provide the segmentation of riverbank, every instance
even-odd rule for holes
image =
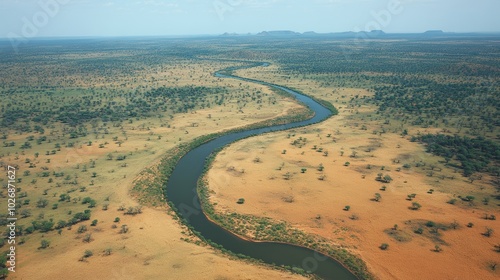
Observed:
[[[309,91],[335,104],[341,113],[337,116],[317,125],[294,130],[258,136],[235,143],[221,151],[215,160],[208,176],[212,204],[216,204],[215,210],[224,214],[233,212],[284,221],[306,232],[319,235],[352,250],[360,255],[372,273],[381,279],[477,279],[497,279],[499,271],[491,269],[499,255],[494,248],[499,235],[485,236],[486,229],[491,228],[495,233],[500,229],[494,220],[485,219],[485,215],[498,215],[498,207],[494,200],[495,190],[486,179],[472,183],[454,170],[445,166],[443,159],[425,152],[425,147],[394,131],[398,125],[392,120],[382,128],[385,119],[377,116],[377,106],[351,106],[349,100],[368,98],[373,94],[370,90],[326,87],[297,75],[279,77],[277,67],[261,71],[247,70],[241,75],[264,79],[275,83],[286,82],[294,87]],[[440,133],[441,129],[408,126],[408,134]],[[387,183],[376,180],[379,172],[393,179]],[[473,203],[464,201],[466,193],[476,197]],[[240,198],[246,199],[244,204],[235,203]],[[283,177],[288,171],[291,175],[288,180]],[[375,193],[380,195],[379,201],[375,201]],[[233,172],[243,169],[246,173]],[[491,201],[485,200],[485,196],[491,197]],[[410,193],[417,196],[409,199]],[[259,156],[259,163],[253,160]],[[383,129],[387,132],[375,133]],[[482,194],[474,194],[482,189]]]
[[[246,252],[247,256],[257,255],[258,244],[245,244],[242,239],[235,240],[234,236],[228,236],[224,230],[215,228],[211,222],[207,220],[204,215],[200,215],[196,200],[189,192],[188,188],[182,192],[186,194],[176,193],[182,190],[171,190],[181,183],[184,187],[198,184],[197,179],[187,178],[182,172],[188,173],[188,167],[190,175],[201,174],[207,170],[207,163],[199,165],[195,162],[215,154],[214,150],[240,139],[262,133],[304,126],[321,121],[333,113],[311,99],[281,87],[279,88],[295,95],[299,100],[315,110],[315,116],[307,121],[261,129],[243,131],[243,133],[234,133],[222,136],[213,141],[192,150],[178,162],[176,167],[169,179],[166,190],[168,195],[169,203],[187,223],[195,229],[204,230],[202,237],[208,239],[218,239],[221,244],[234,247],[229,250]],[[318,246],[318,244],[302,244],[297,240],[279,240],[283,243],[268,243],[280,248],[280,250],[288,250],[290,254],[285,254],[279,259],[275,259],[274,263],[280,263],[286,259],[291,259],[292,255],[301,260],[307,259],[307,254],[315,252],[299,247],[284,244],[293,243],[309,248]],[[300,268],[301,264],[291,266],[293,271],[319,273],[326,279],[343,274],[345,279],[349,278],[346,270],[342,271],[341,267],[327,260],[322,260],[324,263],[312,269]],[[332,259],[342,259],[345,265],[357,273],[361,278],[370,278],[363,266],[363,262],[349,254],[346,250],[337,248],[331,249],[323,251],[336,256]],[[199,189],[202,204],[205,208],[203,189]],[[210,209],[204,208],[206,215],[211,215]],[[260,259],[269,259],[267,255],[255,258]],[[221,235],[233,240],[229,241],[223,239]],[[211,216],[216,221],[219,218]]]

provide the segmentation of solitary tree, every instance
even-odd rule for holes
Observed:
[[[88,258],[92,256],[93,256],[93,252],[90,250],[86,250],[84,253],[83,258]]]
[[[92,235],[93,234],[89,233],[85,235],[83,239],[83,243],[84,242],[88,243],[92,241]]]
[[[47,239],[43,239],[41,240],[41,244],[40,248],[43,249],[48,248],[50,245],[50,241],[46,240]]]
[[[434,251],[437,252],[441,252],[442,250],[443,249],[439,246],[441,245],[437,245],[436,243]]]
[[[389,175],[385,175],[383,178],[383,182],[388,183],[389,183],[393,180]]]
[[[493,235],[494,230],[491,228],[487,227],[485,233],[482,234],[487,237],[491,237],[492,233]]]
[[[318,171],[323,171],[324,169],[323,163],[322,165],[321,163],[318,167]]]
[[[411,208],[413,210],[419,210],[421,207],[421,205],[417,202],[413,202]]]
[[[495,251],[500,253],[500,243],[496,245],[494,245]]]

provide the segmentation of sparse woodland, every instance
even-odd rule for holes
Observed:
[[[227,130],[298,121],[311,117],[311,112],[298,105],[286,93],[240,81],[219,79],[212,75],[218,70],[293,88],[325,102],[341,118],[342,123],[330,123],[278,133],[270,140],[260,140],[237,160],[229,158],[226,166],[217,167],[218,156],[211,166],[234,180],[258,178],[287,190],[268,204],[292,208],[307,200],[295,185],[319,185],[315,191],[335,187],[341,176],[355,176],[359,187],[363,187],[362,204],[382,213],[397,200],[405,206],[393,210],[408,217],[387,223],[371,246],[380,254],[389,255],[402,243],[420,241],[434,244],[420,254],[445,255],[456,249],[447,240],[450,232],[473,236],[481,244],[485,260],[475,265],[493,277],[498,276],[498,260],[489,256],[498,254],[500,229],[496,224],[500,202],[500,50],[497,43],[487,38],[433,41],[406,40],[357,42],[316,38],[305,40],[242,37],[237,42],[229,38],[219,40],[191,39],[143,39],[142,43],[121,39],[117,42],[69,41],[36,42],[22,47],[20,54],[14,55],[6,42],[0,44],[0,167],[11,165],[17,168],[16,208],[18,213],[17,241],[20,250],[28,250],[40,258],[44,252],[62,254],[68,243],[77,244],[79,264],[115,254],[121,247],[108,245],[118,236],[124,240],[139,232],[142,226],[136,217],[148,209],[166,209],[174,215],[163,188],[176,161],[188,150]],[[357,256],[359,240],[363,238],[363,230],[355,229],[365,218],[357,201],[346,198],[337,189],[327,212],[314,213],[297,229],[292,222],[244,212],[256,206],[251,194],[240,192],[226,205],[212,192],[209,182],[202,181],[199,190],[205,209],[214,220],[229,230],[254,239],[293,243],[320,250],[345,262],[365,278],[371,277],[365,265]],[[462,211],[467,218],[442,221],[433,211]],[[201,245],[201,240],[184,227],[185,241]],[[6,210],[7,190],[0,190],[0,206]],[[263,61],[273,63],[268,69],[250,68]],[[5,238],[0,238],[0,251],[8,246]],[[6,214],[2,212],[0,225],[6,226]],[[329,236],[314,233],[329,228]]]

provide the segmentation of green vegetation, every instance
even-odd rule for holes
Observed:
[[[7,276],[9,271],[8,270],[7,265],[6,267],[7,261],[6,254],[2,254],[1,256],[0,254],[0,278],[5,279]]]
[[[391,176],[389,175],[384,175],[383,173],[379,173],[376,178],[376,180],[384,183],[389,183],[393,180]]]
[[[440,245],[435,245],[434,250],[436,252],[441,252],[443,250]]]
[[[326,240],[322,239],[315,241],[311,241],[319,238],[310,236],[287,225],[280,223],[275,223],[269,219],[256,217],[244,216],[234,213],[227,215],[219,215],[215,213],[212,207],[208,202],[207,191],[206,186],[199,185],[198,190],[205,213],[222,226],[233,232],[243,235],[247,234],[249,229],[235,228],[234,226],[235,222],[230,222],[231,228],[225,221],[229,221],[235,219],[242,221],[249,225],[254,224],[253,228],[257,230],[254,235],[257,240],[276,241],[296,244],[318,250],[326,254],[348,266],[351,271],[365,279],[371,279],[363,262],[349,253],[344,249],[332,247]],[[190,150],[210,140],[222,135],[232,132],[273,125],[298,121],[306,119],[311,117],[311,112],[307,110],[307,113],[294,114],[290,116],[286,116],[230,131],[202,136],[197,138],[190,142],[177,147],[157,165],[144,171],[149,174],[155,174],[161,176],[148,176],[148,179],[141,179],[135,182],[135,186],[132,192],[137,194],[142,202],[150,201],[155,198],[150,193],[156,193],[160,191],[159,187],[163,187],[166,180],[170,175],[178,160],[186,153]],[[206,170],[215,156],[213,153],[206,165]],[[169,202],[169,206],[175,211],[178,211],[173,204]],[[212,243],[204,239],[202,235],[197,234],[201,239],[210,244]],[[244,202],[243,198],[237,202]],[[191,226],[184,221],[189,228]],[[214,243],[213,246],[220,247]],[[326,101],[321,103],[329,104]],[[158,183],[151,184],[153,181]],[[331,104],[327,107],[333,107]],[[278,229],[279,234],[276,234]],[[245,256],[238,256],[245,258]]]
[[[83,258],[88,258],[92,256],[93,256],[93,252],[90,250],[86,250],[84,253]]]
[[[421,206],[418,202],[412,202],[412,206],[409,208],[412,210],[418,210],[422,207]]]
[[[50,245],[50,241],[46,240],[47,239],[42,239],[41,242],[40,249],[45,249],[49,247]]]
[[[484,233],[482,234],[487,237],[491,237],[493,235],[494,231],[492,228],[488,227],[486,227],[486,229]]]
[[[141,204],[151,206],[159,206],[165,201],[163,188],[178,160],[189,151],[207,142],[220,136],[234,132],[283,124],[302,121],[313,117],[313,112],[308,109],[300,109],[289,112],[289,115],[281,116],[273,119],[260,122],[228,131],[200,136],[188,143],[183,143],[171,150],[166,156],[162,158],[159,164],[150,167],[142,171],[138,180],[134,181],[134,186],[132,190],[132,195],[136,197]],[[273,89],[280,93],[289,97],[291,95],[284,91]]]
[[[230,98],[226,89],[220,88],[192,87],[185,87],[173,88],[161,87],[147,91],[139,90],[132,92],[115,91],[105,93],[101,90],[76,89],[71,93],[59,91],[55,89],[49,90],[29,90],[29,97],[24,101],[7,98],[5,106],[9,109],[2,110],[2,126],[25,132],[33,132],[35,128],[55,122],[61,122],[75,128],[69,131],[71,138],[86,136],[89,132],[83,124],[96,120],[107,122],[122,121],[131,118],[141,118],[150,117],[159,112],[170,114],[183,113],[193,109],[209,107],[220,103],[223,98]],[[31,144],[27,141],[21,148],[26,149],[31,148]],[[22,123],[14,121],[17,119],[24,120]],[[23,89],[23,97],[28,89]]]
[[[216,212],[209,200],[209,191],[207,182],[201,179],[198,183],[198,193],[202,203],[203,211],[215,222],[228,230],[243,236],[251,236],[256,240],[281,242],[300,245],[306,247],[319,251],[327,255],[340,262],[359,277],[363,279],[370,279],[372,278],[362,260],[351,254],[346,250],[336,246],[331,245],[326,239],[305,233],[292,227],[286,223],[273,221],[272,219],[250,215],[244,215],[236,213],[222,214]],[[206,172],[213,161],[215,153],[208,159],[205,171]],[[178,211],[173,204],[169,204],[176,211]]]
[[[146,125],[136,123],[140,120],[160,119],[162,128],[170,128],[168,121],[175,114],[220,106],[226,110],[243,111],[248,102],[263,104],[277,102],[272,96],[244,89],[238,91],[216,86],[181,86],[172,79],[165,85],[157,81],[168,74],[168,66],[181,60],[186,63],[207,59],[239,59],[228,63],[234,65],[221,72],[231,75],[237,69],[252,67],[260,64],[244,60],[269,59],[278,66],[276,74],[300,79],[310,86],[312,81],[324,88],[362,88],[373,94],[352,97],[343,108],[358,113],[356,109],[366,104],[378,106],[376,112],[368,114],[361,111],[358,118],[366,121],[360,124],[362,131],[377,126],[373,134],[393,133],[426,144],[429,152],[443,157],[447,167],[461,169],[471,182],[481,179],[482,173],[490,172],[493,183],[500,186],[498,131],[500,93],[498,47],[492,39],[429,40],[416,43],[414,39],[391,41],[375,41],[353,47],[351,42],[340,40],[331,41],[319,37],[312,40],[289,40],[284,44],[282,39],[267,38],[264,45],[260,40],[240,38],[241,45],[235,45],[232,39],[222,39],[209,45],[194,40],[176,41],[176,47],[163,47],[164,43],[147,40],[142,44],[124,42],[119,48],[106,48],[98,57],[92,54],[101,46],[78,47],[61,55],[61,50],[69,49],[63,41],[58,49],[47,43],[40,43],[25,49],[27,55],[0,56],[0,96],[4,102],[0,105],[1,143],[0,162],[5,157],[14,157],[22,164],[23,190],[18,191],[20,218],[19,236],[58,230],[90,220],[91,211],[107,210],[109,206],[93,193],[101,184],[100,179],[112,176],[103,172],[91,172],[96,161],[78,163],[71,171],[53,169],[52,163],[61,164],[57,157],[76,147],[107,149],[109,144],[100,142],[114,127],[120,133],[111,138],[120,148],[127,138],[126,125],[142,131],[150,130]],[[329,241],[300,232],[285,223],[232,213],[226,216],[211,212],[212,219],[231,231],[258,239],[294,243],[321,251],[345,264],[361,278],[369,277],[363,262],[349,254],[345,249],[331,245]],[[132,194],[142,205],[162,207],[166,200],[163,187],[178,159],[191,149],[227,132],[200,137],[191,142],[181,144],[164,156],[159,164],[145,169],[134,183]],[[414,232],[439,243],[440,231],[455,227],[454,223],[445,226],[431,222],[419,221],[408,230],[411,236]],[[477,207],[495,207],[494,197],[473,190],[450,200],[449,204],[468,203]],[[252,126],[257,127],[303,120],[312,116],[312,111],[297,109],[284,116]],[[133,157],[131,153],[106,151],[108,163],[125,167]],[[411,164],[409,160],[401,163],[395,171],[418,172],[419,162]],[[440,128],[444,134],[414,135],[416,128]],[[428,164],[437,192],[443,193],[436,180],[444,180],[446,175],[436,176],[435,165]],[[124,215],[141,214],[141,207],[123,207]],[[307,139],[297,139],[291,144],[300,148],[307,145]],[[400,240],[404,230],[395,226],[393,239]],[[385,173],[375,179],[389,184],[393,179]],[[57,67],[50,68],[45,58],[57,58]],[[161,140],[161,136],[151,132],[146,141]],[[318,100],[334,113],[338,110],[330,103]],[[208,190],[200,186],[200,198],[208,197]],[[30,133],[27,137],[11,137],[12,133]],[[287,268],[301,274],[308,274],[298,267]],[[328,156],[319,143],[314,150]],[[418,210],[421,204],[412,201],[411,209]],[[353,150],[351,158],[362,158],[368,154],[357,155]],[[203,205],[209,213],[211,205],[207,199]],[[127,233],[129,227],[121,225],[120,233]],[[488,213],[484,219],[495,220],[496,216]],[[273,89],[278,95],[289,96],[286,92]],[[87,230],[86,225],[78,225],[78,232]],[[333,159],[344,152],[335,150]],[[284,178],[290,180],[292,173],[285,173]],[[382,195],[376,193],[374,200],[379,201]],[[93,256],[89,250],[82,259]],[[411,193],[408,198],[411,202],[416,196]],[[89,226],[97,226],[97,220],[93,220]],[[88,232],[84,240],[92,241]],[[324,166],[315,168],[322,173]],[[32,191],[34,186],[41,186],[38,190]],[[277,47],[287,50],[276,52]],[[127,75],[135,79],[122,79]]]
[[[242,215],[236,213],[232,213],[228,215],[222,215],[215,213],[213,207],[208,201],[208,190],[206,185],[200,181],[198,187],[198,193],[202,202],[204,212],[216,222],[229,230],[238,234],[245,235],[249,233],[249,228],[252,228],[254,238],[258,240],[275,241],[296,244],[311,248],[322,252],[341,262],[357,275],[365,279],[371,279],[364,262],[352,255],[346,249],[336,248],[329,244],[326,240],[308,235],[283,223],[278,223],[266,218]],[[182,144],[166,157],[161,162],[155,169],[161,173],[159,182],[163,181],[170,176],[174,166],[181,157],[190,150],[210,140],[229,132],[215,134],[199,137],[187,144]],[[282,120],[295,121],[298,117],[289,117],[276,120],[267,121],[250,126],[251,128],[267,126],[282,123]],[[138,181],[134,189],[143,188],[148,188],[148,181]],[[207,162],[204,170],[207,170],[215,156],[215,152]],[[176,206],[169,202],[170,207],[177,212]],[[235,131],[250,129],[246,127]],[[303,119],[308,115],[304,115],[299,117]],[[188,223],[184,221],[187,226],[190,227]],[[203,236],[197,235],[203,240]],[[153,171],[148,168],[147,172]]]
[[[428,152],[444,157],[449,166],[460,168],[463,170],[463,174],[468,177],[477,172],[484,172],[489,171],[496,176],[500,176],[500,145],[490,140],[480,137],[474,138],[445,135],[439,134],[436,135],[430,134],[414,137],[413,136],[412,141],[419,141],[426,144]],[[451,160],[455,160],[459,161],[461,165],[454,164]]]

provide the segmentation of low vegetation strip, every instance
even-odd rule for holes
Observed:
[[[416,137],[412,137],[411,141],[417,141],[426,144],[428,152],[445,158],[445,161],[451,166],[462,168],[464,176],[470,177],[475,173],[488,171],[496,176],[500,176],[500,145],[490,140],[480,137],[474,138],[436,134],[428,134]],[[460,165],[454,164],[452,160],[460,161]]]
[[[61,122],[69,125],[73,128],[70,132],[73,138],[84,136],[89,132],[82,133],[76,127],[84,128],[83,124],[96,120],[117,122],[126,118],[147,117],[153,116],[161,112],[166,112],[170,114],[184,113],[194,109],[205,108],[219,104],[226,98],[232,98],[227,89],[219,87],[195,87],[191,86],[179,87],[168,87],[162,86],[148,91],[138,90],[134,92],[128,91],[115,91],[108,93],[101,90],[89,89],[74,89],[66,91],[52,90],[25,92],[21,90],[10,92],[0,92],[0,97],[9,97],[17,93],[22,93],[23,100],[7,98],[5,106],[0,112],[0,125],[22,132],[40,131],[42,126],[52,122]],[[17,120],[25,120],[21,122]]]

